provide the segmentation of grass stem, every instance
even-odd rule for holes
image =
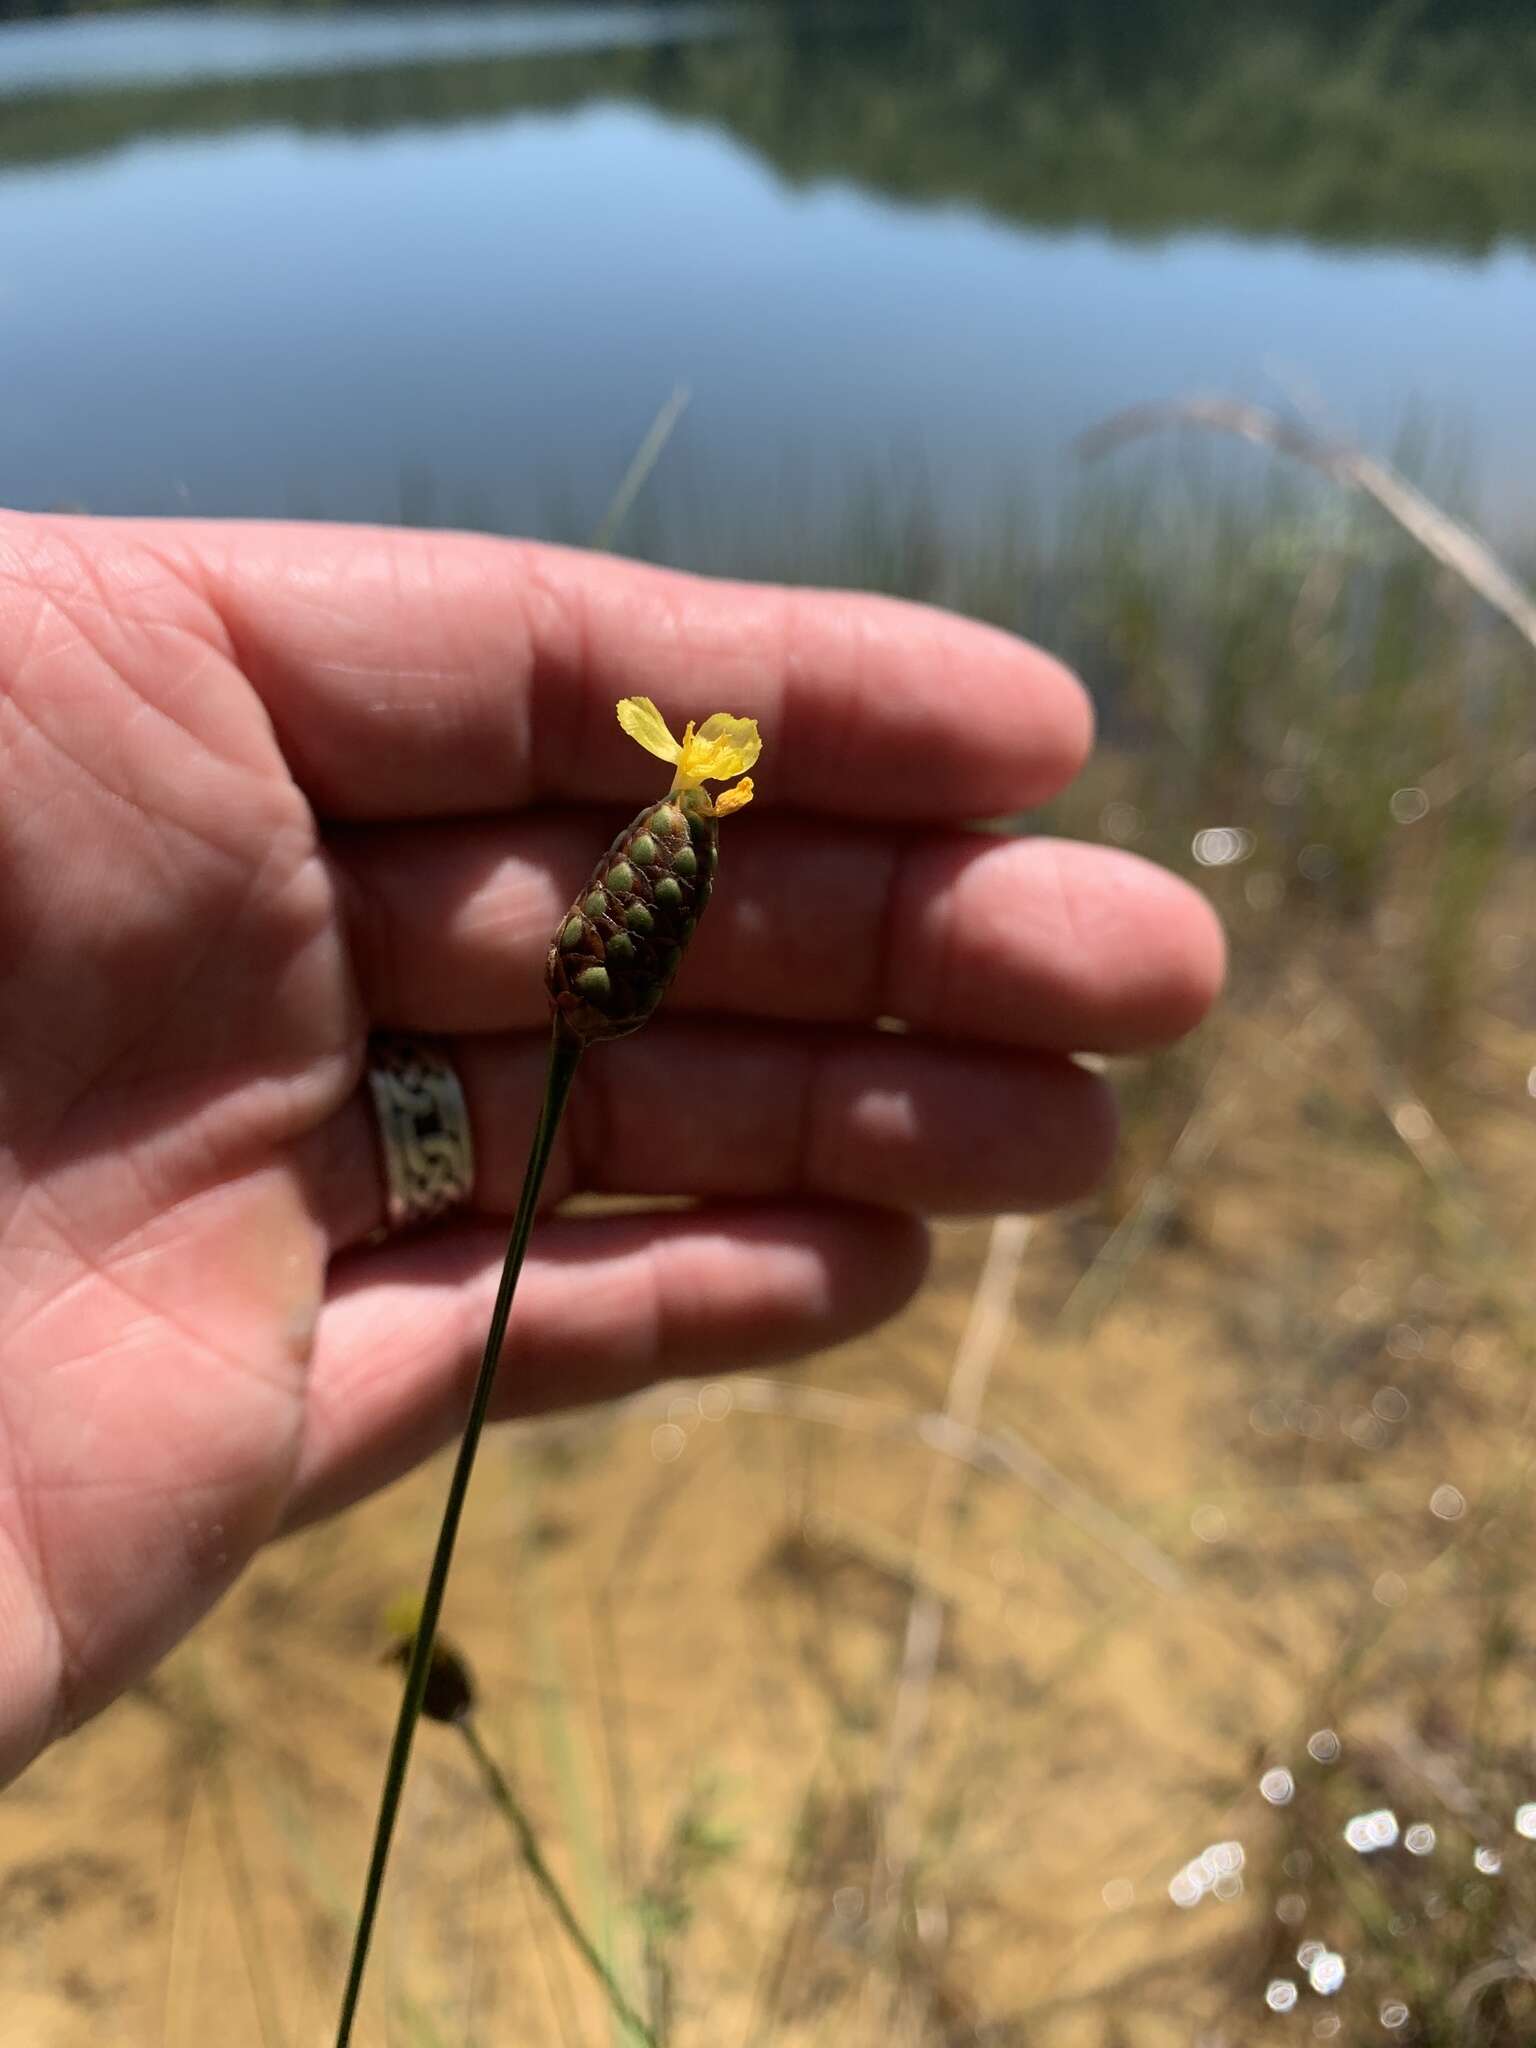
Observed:
[[[421,1713],[446,1587],[479,1442],[487,1415],[512,1303],[534,1221],[541,1186],[581,1051],[556,1039],[552,1042],[544,1095],[476,1382],[450,1483],[418,1621],[380,1799],[368,1869],[336,2035],[336,2048],[349,2048],[394,1829],[405,1782],[414,1735]]]
[[[659,2048],[656,2035],[629,2003],[620,1985],[580,1922],[561,1885],[544,1858],[537,1835],[506,1774],[486,1748],[472,1717],[454,1723],[476,1764],[492,1800],[511,1828],[528,1872],[579,1955],[601,1987],[617,2020],[645,2048]]]

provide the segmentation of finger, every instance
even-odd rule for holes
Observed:
[[[1182,881],[1132,854],[1073,842],[940,832],[889,834],[804,817],[734,820],[722,856],[729,877],[702,921],[670,1003],[696,1009],[815,1022],[853,1022],[893,1015],[924,1031],[1060,1050],[1127,1051],[1170,1041],[1199,1021],[1221,984],[1224,956],[1220,928],[1204,899]],[[379,1026],[451,1032],[536,1026],[547,1014],[542,972],[550,936],[610,833],[611,819],[578,810],[510,821],[351,829],[330,840],[365,1008]]]
[[[655,767],[618,731],[613,708],[621,695],[650,694],[676,727],[721,708],[760,719],[766,744],[759,789],[771,803],[883,818],[996,816],[1039,802],[1072,779],[1091,741],[1091,710],[1082,688],[1059,663],[999,630],[890,598],[723,583],[568,549],[464,535],[311,525],[73,520],[111,576],[112,558],[150,551],[214,603],[242,668],[263,698],[293,772],[322,814],[353,818],[465,814],[571,795],[638,802],[655,792]]]
[[[920,1224],[890,1212],[838,1206],[766,1207],[721,1205],[684,1216],[549,1220],[541,1226],[518,1288],[500,1374],[496,1410],[519,1415],[611,1398],[655,1379],[761,1366],[847,1339],[894,1313],[919,1286],[926,1265],[926,1236]],[[505,1230],[485,1225],[356,1255],[340,1263],[316,1332],[307,1420],[288,1525],[331,1513],[408,1469],[461,1427],[499,1273]]]
[[[838,1199],[948,1215],[1047,1208],[1086,1194],[1107,1167],[1117,1134],[1113,1097],[1104,1079],[1063,1058],[946,1047],[912,1036],[808,1030],[793,1033],[673,1020],[600,1051],[580,1068],[548,1179],[550,1200],[578,1191],[657,1196]],[[475,1145],[475,1206],[484,1213],[509,1214],[516,1202],[543,1085],[547,1042],[540,1036],[456,1040],[451,1051],[464,1088]],[[384,1220],[382,1182],[370,1109],[361,1093],[309,1140],[306,1160],[314,1203],[336,1247],[359,1243]]]

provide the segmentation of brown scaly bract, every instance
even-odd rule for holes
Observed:
[[[559,1034],[569,1042],[584,1045],[629,1034],[646,1022],[664,994],[709,897],[717,863],[718,832],[712,806],[701,790],[673,794],[645,808],[615,841],[561,925],[548,955],[547,979]]]

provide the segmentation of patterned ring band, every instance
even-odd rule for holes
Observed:
[[[385,1180],[387,1228],[396,1231],[438,1216],[468,1201],[473,1190],[474,1158],[469,1116],[459,1078],[439,1040],[388,1033],[374,1037],[369,1044],[368,1077],[379,1133]]]

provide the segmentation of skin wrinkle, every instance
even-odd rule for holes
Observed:
[[[73,1634],[59,1621],[62,1652],[55,1723],[51,1739],[72,1732],[100,1710],[97,1704],[86,1705],[89,1690],[86,1679],[91,1666],[93,1646],[112,1634],[110,1618],[104,1612],[88,1620],[85,1627]],[[145,1495],[144,1481],[138,1479],[131,1487],[103,1482],[69,1482],[49,1490],[53,1494],[91,1493],[97,1490],[124,1495],[130,1502]],[[190,1568],[202,1563],[198,1545],[189,1539],[189,1532],[198,1526],[184,1515],[179,1517],[183,1541],[183,1562]],[[185,1505],[179,1490],[169,1483],[149,1490],[153,1497],[177,1500],[178,1505]],[[186,1577],[193,1580],[196,1571],[189,1570]]]
[[[267,658],[258,634],[248,626],[237,604],[231,602],[239,576],[233,548],[226,546],[215,555],[211,550],[206,553],[209,581],[223,586],[214,601],[230,644],[234,668],[247,683],[262,709],[276,746],[298,787],[305,788],[299,762],[302,752],[285,733],[284,722],[274,703],[273,677],[280,672]],[[331,598],[324,607],[328,622],[345,627],[351,623],[347,607]],[[303,604],[306,597],[296,577],[290,573],[284,580],[281,592],[288,602]],[[347,676],[358,672],[353,665],[337,661],[317,664],[321,671]]]
[[[289,948],[287,961],[274,988],[274,1002],[285,998],[284,981],[304,970],[313,949],[324,948],[343,977],[335,992],[341,1019],[333,1038],[310,1039],[302,1062],[311,1080],[317,1068],[340,1062],[347,1078],[344,1094],[361,1071],[367,1020],[344,932],[336,943],[340,922],[335,901],[334,877],[318,843],[291,879],[297,885],[302,875],[319,874],[319,899],[325,903],[326,915],[316,916],[306,937],[297,945]],[[327,1086],[314,1091],[334,1103],[335,1091]],[[242,1087],[263,1076],[240,1074]],[[265,1075],[271,1077],[270,1063],[266,1064]]]
[[[167,726],[227,776],[238,778],[242,797],[247,787],[258,800],[271,788],[273,762],[236,759],[221,751],[204,732],[178,716],[164,704],[147,697],[127,682],[119,669],[112,672],[116,681],[133,696],[133,718],[146,718]],[[240,684],[221,657],[209,653],[187,677],[187,683],[206,680],[206,686],[223,691]],[[211,836],[203,835],[209,849],[228,854],[230,849],[221,847]],[[221,806],[220,818],[238,814],[235,805]],[[163,809],[156,804],[152,815],[164,817]],[[134,799],[147,807],[147,800],[141,797]]]
[[[560,587],[540,550],[518,544],[520,648],[514,688],[522,701],[521,737],[530,798],[536,790],[546,798],[559,784],[555,763],[588,758],[599,702],[595,692],[579,687],[580,679],[592,671],[591,632],[586,602]],[[531,598],[543,601],[544,617],[538,631],[533,627]]]
[[[807,687],[806,664],[802,649],[809,637],[801,624],[807,614],[806,598],[789,587],[781,592],[776,649],[782,686],[774,711],[775,748],[787,759],[808,759],[818,742],[804,731],[804,707],[810,706],[811,690]],[[824,677],[818,695],[820,714],[827,726],[836,732],[841,724],[838,710],[826,708],[831,689]],[[854,769],[855,757],[843,753],[844,772]]]
[[[14,688],[14,677],[24,672],[32,657],[49,610],[46,598],[23,573],[19,565],[9,570],[0,561],[0,595],[6,585],[20,592],[24,599],[32,600],[26,609],[25,636],[13,656],[14,666],[10,674],[0,675],[0,704],[8,700]],[[0,610],[0,634],[8,638],[14,630],[4,610]]]
[[[496,732],[498,749],[507,771],[500,801],[506,805],[527,803],[533,791],[528,739],[530,665],[527,630],[520,617],[514,620],[521,651],[510,687],[499,667],[489,669],[482,656],[467,655],[456,662],[442,679],[458,685],[457,689],[433,690],[430,701],[434,716],[450,707],[443,727],[450,740],[484,729]],[[389,535],[382,546],[396,614],[405,618],[415,609],[407,600],[407,590],[431,603],[437,623],[436,643],[454,649],[458,633],[457,606],[445,604],[444,588],[451,552],[443,541],[429,537],[422,547],[414,547],[401,536]],[[405,672],[395,668],[387,672],[398,682]],[[521,709],[520,719],[507,716],[513,705]],[[419,570],[414,582],[408,582],[408,571]],[[472,679],[472,689],[465,690],[465,678]]]
[[[206,663],[210,658],[220,666],[227,639],[216,613],[210,613],[198,624],[170,617],[144,617],[123,609],[123,592],[108,580],[108,572],[63,534],[59,541],[81,565],[97,609],[104,615],[111,633],[95,632],[65,594],[39,587],[40,617],[52,612],[79,643],[89,649],[103,670],[120,686],[129,690],[140,710],[160,718],[227,768],[251,772],[257,764],[219,752],[203,729],[177,717],[164,703],[152,700],[126,682],[119,648],[113,641],[136,632],[153,643],[147,652],[150,665],[160,665],[160,638],[189,638],[199,647]],[[198,666],[183,683],[183,693],[190,693],[192,683],[203,670]],[[178,577],[174,589],[182,597],[195,596]],[[48,650],[51,658],[74,651],[67,646]]]
[[[15,582],[37,596],[45,614],[56,613],[101,660],[106,658],[83,624],[74,619],[70,611],[70,600],[78,601],[83,591],[94,596],[97,611],[111,613],[103,566],[88,558],[63,528],[22,526],[23,535],[33,544],[30,554],[17,545]],[[74,571],[69,577],[59,573],[64,567]]]
[[[820,1108],[820,1048],[808,1041],[793,1062],[792,1099],[794,1112],[783,1120],[787,1135],[782,1164],[777,1174],[770,1176],[769,1193],[779,1189],[789,1193],[815,1190],[811,1174]]]
[[[876,900],[881,904],[876,940],[871,952],[871,986],[868,1013],[869,1020],[882,1016],[906,1017],[896,995],[897,980],[898,940],[907,896],[914,889],[913,872],[918,842],[902,837],[885,849],[886,868]]]
[[[832,1119],[824,1120],[822,1091],[831,1063],[822,1057],[822,1049],[809,1041],[796,1063],[797,1091],[796,1115],[792,1121],[794,1143],[791,1152],[791,1188],[819,1191],[819,1161],[823,1131],[831,1128]]]
[[[317,799],[314,783],[330,783],[332,743],[326,739],[314,750],[301,743],[290,713],[291,678],[286,665],[245,610],[249,598],[237,541],[226,543],[221,558],[219,607],[241,673],[261,703],[279,751],[296,784],[308,795],[318,816],[328,816],[328,806]],[[359,613],[367,617],[377,609],[378,563],[389,563],[398,608],[402,584],[396,567],[398,543],[380,531],[369,533],[367,551],[341,575],[310,572],[290,559],[285,561],[279,591],[283,604],[298,606],[346,641],[354,633]],[[454,684],[460,679],[456,666],[427,673],[395,665],[310,657],[314,671],[339,677]],[[385,696],[375,708],[386,711],[393,707],[393,696]]]
[[[878,693],[889,703],[901,703],[901,692],[894,686],[884,691],[878,687],[880,642],[884,635],[885,619],[878,614],[856,613],[854,626],[844,628],[849,651],[848,674],[844,687],[843,722],[847,729],[847,759],[850,765],[857,763],[868,749],[870,729],[879,722],[872,716],[873,700]]]
[[[637,1357],[664,1360],[677,1357],[681,1349],[675,1315],[668,1314],[668,1290],[662,1281],[662,1258],[652,1244],[642,1264],[645,1277],[645,1321],[634,1321],[638,1330],[643,1327],[649,1348],[641,1348]],[[683,1301],[690,1291],[677,1285],[674,1273],[673,1297]],[[682,1262],[686,1279],[686,1256]],[[674,1258],[679,1256],[674,1246]],[[695,1249],[691,1242],[687,1249]]]
[[[136,1055],[162,1031],[166,1016],[172,1013],[202,976],[210,961],[224,951],[229,931],[241,924],[255,885],[248,879],[244,899],[197,949],[190,950],[185,968],[179,967],[174,982],[157,984],[162,998],[158,1009],[137,1032],[121,1041],[112,1058],[100,1070],[86,1076],[70,1098],[52,1114],[51,1150],[68,1152],[67,1133],[83,1101],[94,1091],[113,1088],[113,1073],[131,1062]],[[144,1077],[133,1077],[132,1086],[141,1090]],[[182,1080],[192,1079],[192,1070],[182,1069]]]
[[[431,1407],[415,1425],[415,1432],[423,1442],[434,1444],[447,1440],[462,1421],[471,1390],[493,1297],[500,1253],[489,1254],[473,1275],[461,1277],[451,1296],[446,1341],[440,1332],[430,1347],[425,1329],[420,1338],[420,1350],[442,1347],[456,1363],[443,1375]],[[361,1382],[356,1373],[332,1377],[317,1369],[312,1376],[293,1474],[293,1487],[280,1529],[287,1534],[315,1517],[303,1507],[309,1474],[325,1470],[327,1462],[324,1443],[345,1444],[345,1418],[357,1405]],[[374,1342],[364,1346],[365,1376],[381,1357],[390,1360],[388,1378],[412,1384],[417,1375],[405,1358],[395,1356],[392,1344]],[[385,1297],[395,1283],[389,1276],[360,1287],[355,1271],[347,1273],[332,1306],[344,1313],[364,1292]],[[316,1364],[323,1364],[322,1346],[329,1335],[322,1322],[316,1341]],[[398,1344],[400,1318],[391,1318],[391,1339]],[[422,1320],[417,1310],[407,1319],[413,1324]],[[372,1377],[376,1394],[378,1373]]]
[[[305,1402],[301,1406],[290,1475],[291,1481],[289,1504],[284,1510],[276,1533],[286,1533],[292,1526],[292,1492],[302,1485],[304,1473],[325,1462],[316,1455],[316,1444],[330,1436],[334,1441],[341,1434],[334,1424],[352,1390],[349,1384],[333,1387],[321,1376],[311,1371]],[[313,1332],[310,1349],[311,1363],[318,1357],[323,1336],[321,1324],[325,1312],[323,1306]]]
[[[201,552],[182,544],[176,522],[145,522],[135,526],[132,544],[141,555],[159,564],[169,581],[196,600],[210,631],[206,639],[210,649],[234,669],[239,670],[238,653],[227,622],[219,606],[211,550]]]
[[[221,922],[218,928],[204,935],[197,946],[188,948],[185,955],[178,955],[175,975],[168,980],[162,976],[156,983],[159,1004],[139,1029],[119,1040],[112,1055],[90,1080],[89,1088],[110,1091],[115,1087],[115,1076],[131,1066],[145,1046],[163,1034],[166,1018],[180,1009],[187,994],[200,981],[211,959],[223,952],[229,929],[242,923],[251,885],[247,880],[245,897]],[[84,1099],[78,1095],[54,1124],[55,1147],[67,1150],[66,1129]]]
[[[107,1623],[102,1616],[78,1633],[66,1622],[49,1545],[42,1532],[44,1502],[99,1484],[124,1493],[130,1499],[182,1497],[174,1482],[151,1483],[139,1472],[129,1481],[42,1480],[34,1467],[16,1474],[12,1493],[32,1545],[32,1580],[59,1652],[54,1704],[48,1741],[80,1724],[87,1711],[81,1706],[91,1665],[90,1645]],[[93,1276],[139,1308],[152,1325],[172,1330],[184,1346],[183,1366],[205,1357],[237,1377],[253,1377],[265,1391],[285,1393],[292,1418],[286,1458],[265,1452],[261,1495],[272,1503],[256,1528],[244,1528],[258,1495],[237,1488],[231,1501],[221,1507],[222,1518],[241,1527],[242,1540],[253,1550],[277,1533],[297,1469],[306,1407],[300,1396],[308,1358],[295,1360],[285,1388],[188,1326],[163,1306],[146,1301],[123,1283],[118,1273],[97,1267]],[[16,1430],[8,1408],[6,1376],[0,1374],[0,1408],[12,1453],[25,1456],[29,1438]],[[186,1552],[189,1565],[201,1562],[195,1543]],[[220,1473],[219,1488],[228,1489],[229,1475]]]
[[[70,764],[94,792],[121,809],[127,809],[136,823],[152,823],[157,830],[171,829],[224,864],[247,864],[239,853],[198,832],[197,828],[148,807],[144,798],[116,789],[97,775],[93,767],[71,753],[63,742],[37,722],[21,704],[10,697],[10,710],[43,746]],[[167,877],[176,877],[178,863],[165,855],[161,863]],[[246,893],[252,893],[261,876],[246,880]],[[271,859],[274,846],[269,839],[261,860]],[[63,793],[53,793],[52,801],[63,800]],[[39,813],[22,822],[31,823]]]
[[[953,883],[939,896],[937,915],[930,923],[930,942],[933,954],[929,978],[931,986],[940,992],[940,1002],[936,1007],[941,1018],[947,1006],[944,1001],[954,987],[954,970],[958,921],[957,890]],[[900,1000],[901,992],[893,985],[892,1009],[897,1016],[908,1017],[917,1004]],[[938,931],[937,944],[932,943],[931,924],[936,922]],[[908,969],[910,975],[911,963],[909,958]]]
[[[120,808],[128,810],[136,817],[140,815],[140,807],[134,798],[105,781],[92,765],[81,759],[60,736],[51,731],[21,702],[12,688],[0,701],[26,733],[30,734],[45,750],[59,758],[75,776],[84,779],[90,789]]]
[[[66,1210],[56,1200],[51,1190],[39,1179],[28,1191],[33,1206],[41,1205],[51,1219],[55,1239],[65,1248],[60,1256],[70,1259],[77,1270],[76,1277],[83,1286],[98,1278],[111,1278],[110,1264],[146,1226],[109,1242],[99,1250],[87,1249],[72,1232]],[[187,1195],[157,1216],[156,1223],[173,1220],[181,1209],[190,1207],[202,1197],[202,1190]],[[27,1327],[29,1318],[21,1324],[7,1326],[5,1336],[11,1342]],[[55,1253],[57,1245],[34,1246],[34,1252]],[[142,1248],[147,1255],[156,1248],[151,1245]],[[58,1305],[56,1300],[41,1305],[45,1308]],[[15,1248],[7,1243],[5,1249],[8,1253]]]
[[[362,1040],[349,1037],[347,1043],[304,1062],[304,1075],[236,1074],[231,1082],[234,1098],[240,1101],[252,1134],[237,1148],[226,1132],[222,1146],[215,1149],[201,1133],[210,1111],[232,1115],[232,1106],[216,1096],[201,1102],[178,1124],[161,1132],[162,1144],[173,1135],[178,1156],[176,1173],[167,1177],[187,1182],[160,1214],[170,1215],[224,1186],[237,1184],[269,1161],[275,1143],[280,1149],[296,1146],[312,1136],[315,1120],[337,1112],[352,1093],[363,1070]],[[313,1098],[313,1106],[281,1115],[251,1106],[273,1098]],[[147,1199],[161,1200],[136,1157],[123,1160],[137,1176]],[[205,1164],[200,1174],[193,1174],[186,1152],[195,1140],[204,1154]],[[323,1080],[326,1068],[335,1068],[334,1079]]]
[[[582,1059],[548,1166],[541,1204],[558,1202],[568,1194],[602,1186],[598,1165],[612,1148],[615,1123],[613,1064],[609,1059]],[[533,1138],[530,1120],[529,1141]]]
[[[654,1242],[633,1250],[615,1263],[615,1270],[604,1277],[609,1286],[615,1286],[624,1296],[624,1313],[610,1319],[610,1330],[617,1343],[611,1341],[607,1355],[610,1362],[621,1360],[631,1375],[653,1362],[664,1367],[675,1354],[675,1318],[669,1316],[669,1290],[688,1300],[693,1290],[676,1288],[668,1289],[658,1246]],[[625,1285],[632,1275],[638,1275],[639,1287]]]
[[[230,933],[245,920],[252,902],[268,895],[280,903],[284,892],[272,888],[271,870],[280,858],[281,840],[267,840],[253,872],[243,862],[240,897],[223,914],[217,927],[203,936],[200,946],[178,956],[176,982],[162,989],[159,1008],[141,1032],[118,1050],[114,1064],[130,1063],[136,1051],[160,1030],[163,1019],[203,974],[209,962],[226,948]],[[58,737],[42,726],[14,696],[11,701],[13,712],[42,744],[60,752],[97,792],[128,805],[137,824],[150,823],[158,834],[170,827],[208,849],[220,861],[230,860],[231,849],[197,832],[184,820],[148,812],[142,795],[130,798],[103,781],[96,769],[69,750]],[[170,716],[163,706],[151,702],[114,671],[113,682],[130,692],[136,718],[147,713],[166,718],[182,736],[190,736],[200,751],[225,766],[230,758],[210,748],[204,735]],[[289,818],[286,839],[302,838],[305,856],[313,852],[313,820],[302,805],[303,819]],[[90,647],[99,660],[107,661],[104,645],[92,639],[76,616],[59,609],[59,615],[73,635]],[[55,1145],[63,1142],[71,1113],[68,1107],[54,1131]],[[107,1075],[87,1075],[82,1086],[87,1090],[98,1086]],[[293,880],[298,880],[305,862],[296,865]]]
[[[461,820],[446,828],[436,823],[418,825],[415,858],[405,867],[394,857],[400,850],[400,836],[389,828],[366,825],[333,828],[326,856],[341,888],[348,947],[373,1022],[382,1027],[412,1021],[412,990],[426,984],[435,988],[443,978],[422,967],[414,978],[401,973],[400,962],[434,941],[467,948],[501,987],[526,989],[529,1018],[538,1014],[541,1000],[533,969],[542,962],[554,926],[591,865],[591,847],[602,844],[604,827],[611,838],[612,814],[589,824],[585,813],[570,819],[570,847],[553,849],[553,867],[539,846],[552,820],[550,813],[531,813],[525,827],[534,844],[513,837],[518,828]],[[400,901],[400,889],[431,889],[443,830],[475,833],[477,872],[470,890],[434,893],[406,913]],[[509,1026],[518,1012],[508,1001],[493,1017],[451,1020],[467,1027]],[[353,916],[350,889],[355,880],[361,891],[361,913]]]
[[[370,1022],[380,1022],[378,1001],[368,1005],[358,984],[355,962],[361,950],[370,961],[383,964],[382,985],[390,989],[398,984],[396,920],[391,919],[370,874],[349,863],[339,848],[322,846],[318,851],[331,885],[343,937],[343,946],[358,1012]]]
[[[185,819],[169,817],[160,804],[151,802],[145,792],[119,788],[104,778],[97,763],[86,760],[67,745],[62,735],[45,726],[15,693],[32,667],[30,659],[17,663],[14,682],[3,701],[39,743],[60,756],[93,790],[126,807],[138,818],[154,822],[158,829],[170,828],[225,862],[243,859],[244,848],[235,849],[202,832]],[[257,794],[271,771],[260,773],[253,763],[233,761],[210,744],[205,733],[185,723],[125,680],[119,663],[88,636],[73,615],[60,611],[59,616],[79,640],[90,647],[110,685],[127,694],[132,706],[131,719],[146,717],[163,721],[223,769],[237,773],[243,781],[259,776]],[[238,803],[226,803],[220,815],[239,815]],[[50,659],[75,652],[73,647],[51,651]]]
[[[1073,890],[1068,886],[1059,845],[1055,842],[1045,840],[1038,843],[1048,850],[1050,875],[1065,942],[1064,950],[1072,957],[1080,957],[1087,949]]]
[[[37,1474],[17,1471],[14,1498],[26,1526],[33,1553],[32,1578],[58,1649],[57,1704],[46,1739],[77,1724],[81,1674],[89,1668],[89,1639],[76,1643],[64,1618],[40,1524],[40,1503],[45,1492],[51,1498],[60,1488],[42,1485]],[[76,1244],[74,1252],[81,1267],[80,1283],[103,1282],[140,1309],[151,1326],[174,1330],[195,1356],[204,1355],[239,1376],[247,1376],[246,1362],[189,1328],[160,1303],[146,1300],[125,1284],[120,1271]],[[293,1360],[287,1391],[295,1415],[288,1459],[276,1462],[285,1468],[279,1485],[270,1481],[265,1489],[279,1506],[296,1469],[304,1406],[298,1397],[308,1357]],[[13,1455],[25,1456],[29,1436],[16,1428],[8,1399],[13,1387],[7,1375],[0,1375],[0,1409]],[[71,1242],[68,1224],[60,1213],[54,1224],[65,1244]],[[255,1541],[266,1540],[276,1529],[275,1512]],[[258,1375],[258,1383],[271,1390],[275,1383]],[[134,1482],[142,1494],[143,1477]]]
[[[126,1238],[100,1252],[90,1251],[75,1243],[70,1247],[79,1264],[81,1284],[105,1284],[135,1306],[148,1319],[175,1332],[188,1346],[229,1369],[236,1378],[246,1373],[246,1364],[237,1353],[226,1351],[155,1299],[140,1294],[124,1279],[116,1255],[129,1242]],[[239,1186],[238,1180],[219,1187],[200,1190],[156,1217],[157,1224],[176,1215],[182,1208],[194,1208],[212,1194],[224,1194]],[[137,1255],[148,1259],[164,1249],[162,1243],[141,1246]],[[71,1243],[61,1219],[59,1233],[67,1244]]]
[[[123,663],[101,648],[93,649],[114,680],[133,695],[137,713],[160,720],[228,772],[264,783],[270,775],[271,761],[259,761],[223,751],[213,741],[207,731],[180,716],[165,702],[145,696],[123,677]],[[175,621],[155,622],[154,634],[176,640],[189,637],[199,650],[200,660],[182,669],[180,694],[190,696],[200,689],[210,694],[208,682],[226,689],[234,678],[226,650],[193,625]],[[159,662],[158,647],[149,659]]]
[[[429,602],[435,617],[437,643],[452,647],[455,636],[454,608],[445,602],[446,564],[451,558],[443,543],[429,536],[420,549],[403,545],[398,537],[390,536],[383,549],[396,613],[405,617],[413,608],[408,598]],[[494,721],[508,731],[507,759],[512,763],[523,761],[526,780],[527,748],[527,688],[502,690],[490,674],[482,674],[478,664],[466,663],[456,673],[474,673],[476,688],[488,705],[497,704],[500,714]],[[474,699],[458,703],[451,693],[437,693],[454,707],[447,721],[448,730],[456,737],[480,724]],[[516,704],[523,714],[519,720],[507,717],[505,713]],[[526,661],[519,666],[526,677]],[[510,736],[516,726],[517,738]]]

